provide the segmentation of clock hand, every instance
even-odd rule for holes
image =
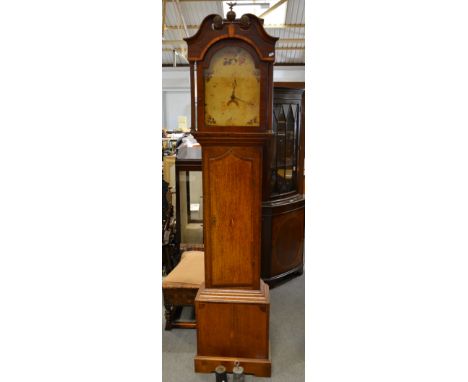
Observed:
[[[237,85],[235,78],[233,82],[233,87],[230,99],[227,103],[228,107],[231,103],[235,103],[238,107],[239,105],[236,99],[238,98],[235,95],[235,89]]]
[[[237,85],[237,83],[235,79],[234,78],[233,84],[233,88],[231,98],[234,98],[235,96],[235,89]]]
[[[235,99],[239,101],[243,102],[251,106],[255,105],[251,102],[249,102],[239,98],[240,97],[234,96]]]
[[[236,99],[238,99],[234,96],[231,96],[231,98],[227,103],[228,107],[231,103],[235,103],[238,107],[239,105]]]

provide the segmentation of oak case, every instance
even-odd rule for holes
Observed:
[[[211,372],[221,363],[230,372],[238,360],[245,372],[261,376],[271,376],[271,364],[269,350],[269,288],[260,278],[262,202],[267,180],[262,175],[265,169],[265,156],[272,137],[271,124],[272,102],[272,76],[276,38],[269,36],[262,27],[262,20],[253,15],[246,15],[236,20],[234,12],[228,12],[228,20],[216,15],[207,16],[194,36],[186,39],[191,72],[192,102],[192,121],[196,121],[196,126],[192,126],[192,133],[202,147],[203,186],[204,206],[205,282],[200,288],[195,301],[197,321],[197,354],[195,358],[195,372]],[[217,82],[226,98],[226,108],[231,107],[228,117],[222,117],[224,123],[216,124],[216,119],[207,117],[205,107],[217,97],[205,98],[205,86],[212,58],[224,47],[231,47],[249,54],[253,61],[259,80],[258,119],[248,118],[244,125],[240,122],[244,116],[236,94],[237,78]],[[255,98],[249,98],[253,106],[249,110],[256,110]],[[231,96],[229,86],[233,88]]]

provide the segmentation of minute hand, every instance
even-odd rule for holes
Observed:
[[[234,100],[235,99],[239,101],[247,104],[251,106],[255,105],[253,104],[255,103],[249,102],[244,100],[239,98],[240,97],[234,96]]]

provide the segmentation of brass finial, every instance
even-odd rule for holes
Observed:
[[[236,17],[236,13],[231,9],[238,3],[234,3],[230,2],[231,3],[227,3],[230,9],[227,13],[226,16],[227,20],[232,21],[234,21]]]

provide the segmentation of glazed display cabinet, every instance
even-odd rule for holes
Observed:
[[[275,87],[273,94],[273,116],[272,127],[274,136],[271,142],[270,149],[266,156],[264,172],[268,174],[266,188],[262,205],[262,264],[261,271],[262,279],[271,285],[294,274],[299,274],[303,273],[304,255],[304,232],[305,210],[304,187],[304,111],[303,106],[304,90],[295,88]]]

